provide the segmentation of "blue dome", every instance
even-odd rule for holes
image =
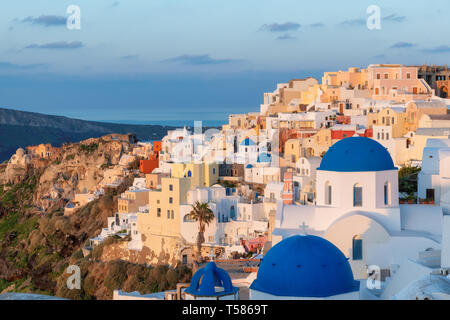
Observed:
[[[256,279],[249,288],[277,296],[322,298],[351,292],[359,290],[359,282],[354,280],[352,271],[347,259],[341,251],[329,241],[316,236],[306,235],[308,236],[294,236],[287,238],[270,249],[264,257],[259,268]]]
[[[198,270],[194,275],[191,282],[189,287],[185,291],[185,292],[195,296],[200,296],[204,297],[211,296],[220,296],[237,293],[238,289],[239,288],[233,287],[232,282],[230,277],[226,271],[220,268],[218,268],[214,262],[209,262],[206,266]],[[216,291],[216,287],[220,287],[224,289],[222,290]]]
[[[267,163],[272,161],[271,155],[267,153],[262,153],[258,156],[257,161],[257,162],[262,163]]]
[[[246,138],[239,144],[242,146],[254,146],[257,144],[254,141],[247,137],[248,138]]]
[[[368,172],[373,171],[396,170],[396,168],[389,153],[386,148],[379,143],[372,139],[363,137],[351,137],[343,139],[332,145],[324,156],[318,169],[319,170],[341,172]]]

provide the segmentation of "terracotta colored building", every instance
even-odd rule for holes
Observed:
[[[152,149],[152,153],[149,157],[149,159],[143,160],[140,161],[140,172],[145,174],[149,174],[153,172],[154,169],[159,167],[159,154],[162,149],[162,145],[161,141],[154,141],[153,144]]]
[[[339,129],[335,129],[331,128],[331,137],[332,141],[336,140],[340,140],[346,138],[354,136],[356,133],[356,126],[348,125],[341,125],[343,126],[339,126]]]

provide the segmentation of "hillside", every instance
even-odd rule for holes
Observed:
[[[100,137],[107,134],[114,133],[123,134],[134,133],[139,140],[160,140],[166,135],[168,130],[173,130],[175,127],[156,125],[138,125],[106,123],[80,120],[59,116],[48,115],[30,112],[26,112],[9,109],[0,108],[0,163],[10,158],[18,148],[43,143],[50,143],[55,146],[59,146],[66,142],[78,142],[85,139]]]
[[[82,248],[106,226],[106,220],[117,211],[117,198],[132,184],[136,173],[131,172],[117,188],[105,188],[104,195],[82,207],[70,216],[64,215],[64,207],[75,192],[85,189],[89,190],[100,182],[109,168],[118,165],[121,156],[133,147],[128,141],[104,138],[92,138],[79,143],[65,144],[61,149],[61,156],[58,160],[40,159],[30,162],[27,154],[15,155],[15,161],[0,164],[0,293],[11,292],[41,293],[74,299],[111,299],[113,290],[119,288],[130,291],[138,290],[143,293],[155,292],[175,288],[176,283],[189,281],[191,274],[189,269],[180,264],[175,268],[163,264],[152,266],[118,260],[105,261],[101,259],[104,248],[124,240],[112,238],[96,248],[87,256],[83,255]],[[66,284],[68,275],[65,271],[69,265],[78,265],[82,273],[82,286],[80,290],[68,290]],[[8,182],[10,176],[14,177],[14,182]]]

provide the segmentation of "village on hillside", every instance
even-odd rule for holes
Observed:
[[[324,73],[321,81],[313,78],[293,79],[286,83],[279,83],[273,92],[264,93],[264,102],[256,112],[229,115],[228,123],[217,129],[204,130],[198,121],[192,131],[182,128],[170,131],[161,141],[139,142],[131,135],[110,135],[102,138],[119,144],[114,148],[117,160],[95,163],[95,168],[77,170],[77,189],[69,191],[56,183],[47,198],[66,197],[64,215],[68,216],[105,194],[105,188],[117,188],[133,173],[133,183],[117,200],[117,212],[104,221],[105,227],[83,247],[85,257],[102,245],[102,260],[120,259],[135,263],[185,265],[197,272],[190,283],[180,283],[176,290],[143,295],[137,292],[114,291],[114,299],[289,299],[293,298],[352,299],[450,299],[450,239],[450,125],[449,100],[450,71],[444,66],[405,66],[398,64],[374,64],[367,67]],[[59,161],[64,149],[44,144],[18,150],[8,163],[7,178],[11,182],[28,166],[42,166],[46,160]],[[218,288],[216,283],[200,283],[199,277],[208,275],[218,278],[223,287]],[[329,285],[309,284],[306,278],[327,278]],[[323,251],[327,258],[313,259],[317,251]],[[83,149],[95,148],[92,142],[82,142]],[[289,271],[293,276],[282,276]],[[111,238],[120,240],[108,243]]]

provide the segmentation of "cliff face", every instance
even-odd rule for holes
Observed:
[[[81,249],[106,226],[107,217],[112,216],[117,210],[117,199],[132,183],[135,176],[131,173],[123,178],[122,182],[114,188],[104,187],[104,195],[82,207],[69,216],[63,214],[66,203],[77,193],[96,190],[111,168],[124,168],[118,166],[121,156],[132,148],[133,137],[126,135],[109,135],[101,138],[93,138],[77,143],[64,145],[56,151],[56,155],[48,159],[36,158],[21,149],[6,163],[0,164],[0,293],[11,291],[49,294],[78,299],[111,299],[113,289],[126,288],[131,291],[139,290],[144,293],[171,288],[178,281],[185,281],[190,275],[189,270],[181,268],[173,269],[168,267],[148,268],[136,259],[133,263],[113,259],[106,261],[93,253],[84,257]],[[82,290],[68,290],[66,286],[67,268],[71,263],[81,267],[82,273]]]
[[[11,158],[7,164],[4,173],[0,172],[0,183],[16,183],[25,177],[29,170],[39,170],[40,174],[38,183],[33,198],[33,206],[42,212],[44,212],[60,201],[64,202],[74,197],[74,193],[80,193],[92,191],[97,187],[104,177],[104,173],[106,168],[117,165],[124,152],[128,152],[131,148],[130,141],[123,136],[124,139],[112,139],[110,135],[100,138],[93,138],[74,144],[69,144],[63,145],[60,149],[60,153],[56,159],[49,160],[38,158],[33,158],[20,148]]]
[[[44,211],[51,207],[53,203],[62,200],[73,198],[75,193],[81,193],[93,191],[104,177],[104,173],[106,168],[117,165],[124,152],[128,152],[131,147],[129,141],[110,140],[101,139],[89,139],[77,144],[70,144],[62,147],[62,154],[60,160],[55,161],[45,168],[40,177],[39,183],[35,195],[35,204],[40,210]]]

